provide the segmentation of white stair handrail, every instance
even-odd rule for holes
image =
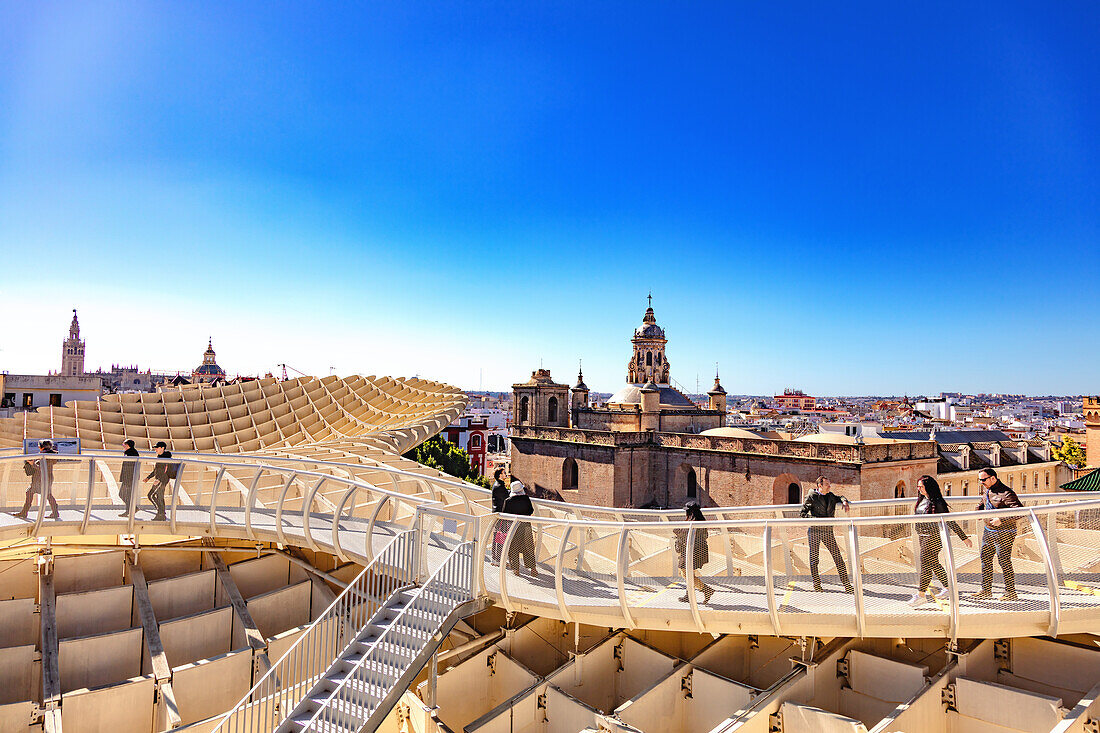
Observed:
[[[412,626],[418,651],[428,644],[434,634],[456,608],[474,598],[471,592],[475,541],[467,541],[458,545],[429,579],[419,587],[408,603],[374,641],[368,650],[302,728],[306,730],[322,729],[331,730],[348,724],[347,717],[353,708],[368,709],[372,714],[396,681],[387,679],[384,667],[377,663],[374,653],[385,643],[407,648],[413,646],[408,642],[391,640],[393,630],[409,617],[422,619],[419,626]],[[432,622],[429,615],[431,604],[443,601],[448,612],[436,622]],[[370,698],[372,687],[384,691],[375,701]],[[357,731],[369,721],[355,721],[349,727]]]
[[[410,583],[412,566],[411,555],[415,548],[415,528],[397,533],[360,573],[312,623],[233,708],[222,717],[214,731],[245,732],[274,730],[321,677],[360,630],[386,601],[393,591]]]

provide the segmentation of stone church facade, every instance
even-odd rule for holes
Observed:
[[[672,385],[665,336],[650,305],[633,335],[631,358],[627,366],[627,384],[601,406],[589,406],[589,390],[580,373],[574,387],[554,382],[548,369],[536,370],[529,381],[513,385],[512,473],[540,495],[588,504],[622,507],[677,506],[692,497],[709,506],[784,504],[800,500],[817,476],[828,476],[837,491],[853,499],[893,498],[900,490],[910,494],[917,478],[926,473],[936,475],[938,456],[934,441],[893,442],[874,445],[847,445],[762,438],[746,430],[725,427],[726,394],[717,376],[705,407],[697,405]]]

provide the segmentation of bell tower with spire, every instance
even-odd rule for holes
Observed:
[[[709,402],[708,406],[710,410],[720,411],[722,414],[722,420],[721,425],[725,426],[725,416],[727,404],[727,393],[720,383],[719,377],[716,364],[716,373],[713,387],[708,393]]]
[[[579,413],[581,409],[588,407],[589,389],[583,379],[583,371],[579,363],[578,377],[576,385],[572,387],[571,394],[571,424],[573,428],[579,428]]]
[[[60,375],[65,376],[84,376],[85,342],[80,338],[79,324],[76,311],[74,308],[68,338],[63,341],[61,368]]]
[[[627,382],[635,385],[651,382],[661,386],[668,386],[670,379],[670,369],[665,353],[665,347],[667,343],[663,329],[657,325],[652,305],[652,294],[648,298],[648,307],[643,317],[642,324],[635,331],[632,339],[633,355],[628,367]]]

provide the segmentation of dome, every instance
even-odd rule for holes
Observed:
[[[193,373],[199,375],[224,376],[225,372],[216,364],[203,364],[196,368]]]
[[[699,435],[721,437],[742,438],[757,439],[762,436],[744,429],[735,427],[719,427],[702,431]]]
[[[656,323],[654,312],[650,306],[644,315],[642,325],[636,328],[634,335],[635,339],[665,339],[665,332]]]
[[[675,388],[669,387],[663,387],[650,383],[659,393],[659,405],[678,408],[698,408],[693,402]],[[619,390],[607,400],[607,404],[619,404],[624,405],[641,404],[641,394],[643,389],[642,385],[630,384]]]
[[[664,330],[655,324],[644,324],[635,330],[635,338],[656,339],[665,339]]]

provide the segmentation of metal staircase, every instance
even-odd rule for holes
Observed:
[[[273,665],[234,708],[221,719],[215,730],[220,733],[253,733],[277,731],[353,731],[376,728],[460,618],[475,610],[474,541],[448,540],[430,531],[431,522],[441,518],[425,519],[431,513],[450,516],[452,521],[473,519],[441,510],[427,509],[418,513],[412,529],[398,533]],[[424,583],[421,568],[436,568]]]
[[[475,598],[472,589],[474,542],[466,542],[454,549],[433,576],[422,586],[401,589],[394,593],[341,653],[276,730],[280,733],[299,733],[306,731],[345,733],[375,729],[435,652],[440,644]]]

